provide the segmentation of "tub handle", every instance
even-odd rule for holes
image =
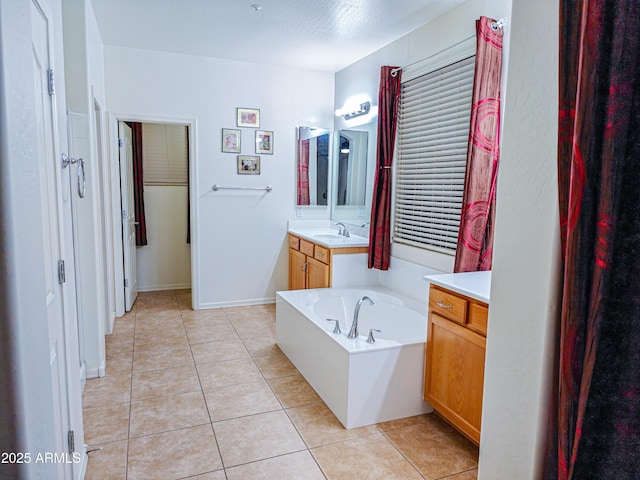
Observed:
[[[372,328],[373,329],[369,329],[369,333],[368,337],[366,341],[368,343],[375,343],[375,339],[373,335],[373,332],[381,333],[381,330]]]
[[[442,308],[453,310],[453,305],[447,305],[440,301],[437,301],[437,306],[441,307]]]
[[[339,320],[337,319],[327,319],[325,320],[330,322],[333,321],[335,322],[335,326],[333,330],[333,333],[336,334],[340,334],[341,332],[341,330],[339,324]]]

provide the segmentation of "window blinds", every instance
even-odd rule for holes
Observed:
[[[143,178],[144,184],[153,185],[186,185],[188,181],[188,140],[187,127],[182,125],[143,123],[142,129],[143,157]]]
[[[465,59],[402,84],[399,113],[396,163],[393,241],[413,246],[452,254],[456,251],[464,185],[474,72],[475,56]]]

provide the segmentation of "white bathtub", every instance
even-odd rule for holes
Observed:
[[[432,408],[422,398],[424,374],[424,356],[427,321],[427,305],[413,301],[387,289],[370,287],[304,290],[276,292],[276,340],[278,345],[346,428],[353,428],[430,412]],[[366,295],[376,304],[363,303],[359,315],[359,336],[356,340],[347,338],[357,300]],[[370,328],[380,329],[381,333],[374,333],[376,341],[373,345],[366,342]],[[341,334],[332,333],[335,322],[327,322],[327,317],[340,320]]]

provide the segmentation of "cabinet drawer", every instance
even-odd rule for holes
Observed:
[[[468,302],[466,300],[446,291],[431,286],[429,298],[429,307],[432,312],[463,325],[466,323]]]
[[[326,248],[322,247],[318,245],[315,245],[315,251],[314,258],[324,263],[328,264],[329,262],[329,250]]]
[[[295,249],[295,250],[299,250],[300,239],[297,237],[290,235],[289,236],[289,247]]]
[[[467,327],[473,330],[482,335],[486,336],[487,332],[488,314],[488,308],[482,305],[474,303],[470,303],[469,308]]]
[[[309,256],[313,256],[314,252],[314,244],[305,240],[301,239],[300,240],[299,250],[303,253]]]

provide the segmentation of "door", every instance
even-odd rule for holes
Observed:
[[[121,199],[121,209],[123,245],[125,303],[125,310],[130,311],[137,297],[136,247],[136,230],[133,183],[133,163],[132,132],[130,127],[124,122],[118,122],[119,138],[119,144]]]
[[[307,262],[307,288],[311,289],[318,288],[328,288],[330,284],[329,266],[313,258],[308,257]]]
[[[432,312],[428,324],[424,398],[442,415],[449,420],[478,445],[479,441],[481,422],[484,375],[484,364],[486,348],[486,338],[452,321],[446,319]]]
[[[291,290],[306,289],[306,262],[307,256],[296,250],[289,248],[289,289]]]
[[[43,275],[46,287],[43,300],[46,304],[48,325],[50,369],[53,392],[53,411],[56,439],[56,454],[68,454],[67,461],[57,463],[57,479],[79,478],[81,468],[80,463],[84,458],[80,390],[80,374],[74,301],[75,295],[75,280],[71,272],[71,279],[67,284],[64,271],[73,272],[73,237],[70,231],[71,219],[68,168],[63,167],[59,150],[60,140],[63,136],[64,122],[57,123],[55,96],[50,86],[50,73],[53,62],[53,18],[47,7],[40,0],[31,0],[32,47],[36,110],[38,172],[40,176],[40,194],[44,257]]]

